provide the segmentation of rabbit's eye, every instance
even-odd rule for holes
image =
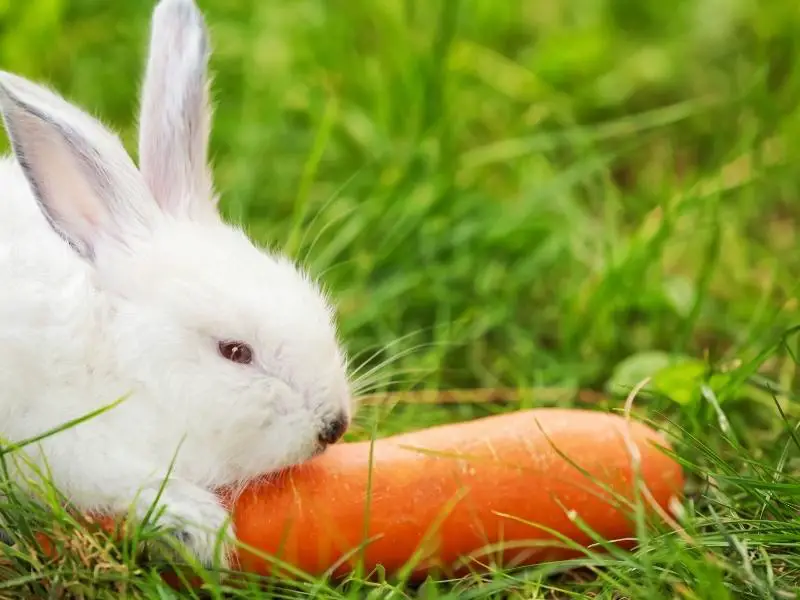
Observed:
[[[244,364],[250,364],[253,359],[253,350],[249,345],[243,342],[233,341],[223,341],[218,344],[220,353],[223,357],[233,362]]]

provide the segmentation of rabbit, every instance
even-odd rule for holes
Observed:
[[[155,512],[192,557],[204,565],[229,566],[237,534],[218,488],[239,485],[313,458],[348,432],[356,407],[332,301],[321,284],[285,255],[255,245],[241,228],[222,219],[207,156],[212,115],[208,69],[209,37],[204,18],[193,0],[160,0],[152,12],[148,56],[141,87],[137,168],[116,133],[48,87],[4,71],[0,72],[0,110],[13,152],[0,160],[0,421],[0,439],[10,444],[38,436],[94,412],[100,413],[19,449],[9,473],[30,494],[33,474],[42,471],[77,511],[132,514],[136,520]]]

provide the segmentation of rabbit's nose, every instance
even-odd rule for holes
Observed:
[[[335,417],[324,425],[319,433],[318,438],[319,442],[325,445],[335,444],[344,434],[348,427],[348,420],[345,414],[341,413]]]

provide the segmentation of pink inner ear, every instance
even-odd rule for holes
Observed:
[[[82,167],[65,141],[54,135],[43,135],[38,131],[42,124],[35,118],[24,116],[20,119],[19,127],[33,129],[22,133],[20,143],[32,178],[39,193],[39,200],[43,208],[62,231],[76,243],[90,247],[94,238],[107,219],[107,209],[103,199],[98,197],[98,192],[89,182]]]
[[[0,73],[0,102],[19,162],[43,210],[55,228],[77,251],[86,256],[92,254],[102,237],[119,240],[140,234],[158,218],[159,212],[139,173],[116,134],[89,114],[68,103],[60,96],[37,84],[15,76]]]

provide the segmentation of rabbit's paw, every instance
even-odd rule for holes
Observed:
[[[168,528],[173,536],[206,568],[217,566],[223,569],[230,568],[230,553],[235,536],[229,513],[220,503],[215,494],[199,488],[181,486],[180,488],[163,490],[155,511],[156,523]]]

